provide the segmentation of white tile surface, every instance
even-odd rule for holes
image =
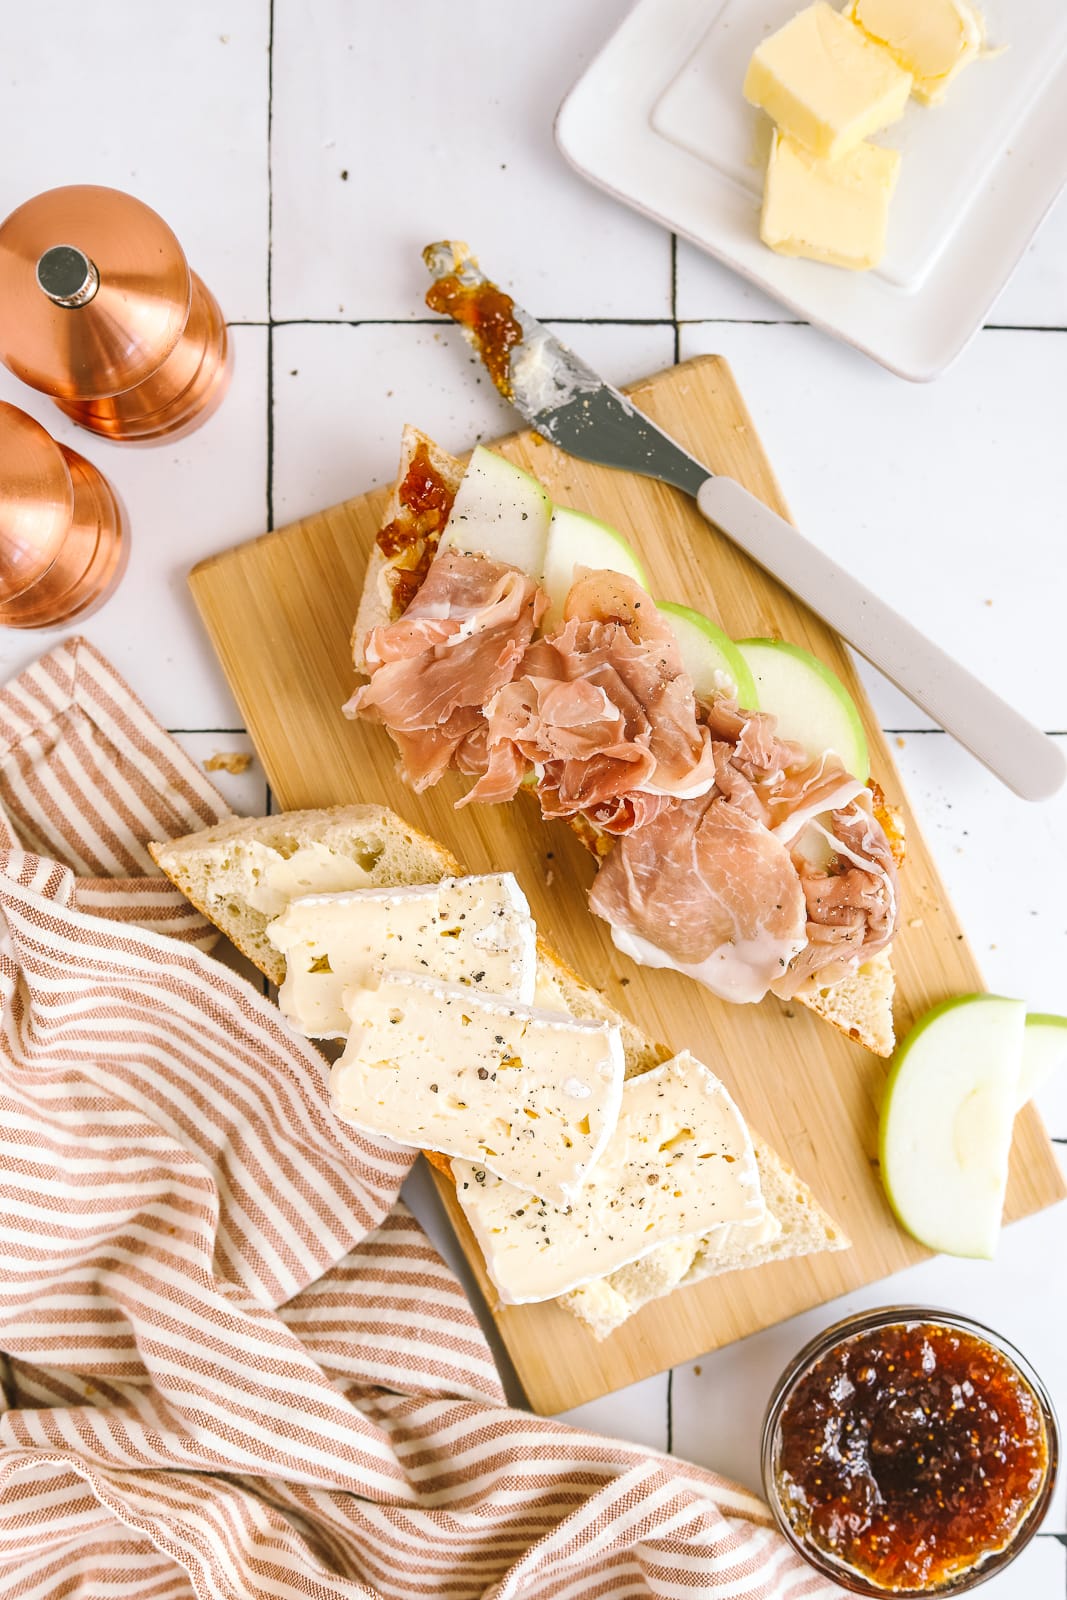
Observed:
[[[1067,614],[1067,565],[1063,553],[1067,458],[1062,446],[1067,339],[1048,333],[984,331],[949,373],[933,386],[909,386],[808,327],[700,324],[682,327],[681,354],[718,353],[727,357],[797,522],[808,536],[1019,708],[1048,730],[1067,728],[1067,673],[1063,671],[1062,620]],[[909,728],[926,722],[897,692],[867,673],[884,726]]]
[[[921,826],[991,991],[1025,998],[1031,1010],[1067,1014],[1067,906],[1064,901],[1063,841],[1067,836],[1067,790],[1043,805],[1031,805],[1012,795],[942,732],[903,735],[903,749],[891,738],[890,744]],[[904,867],[905,918],[922,913],[920,885],[911,885]],[[1048,870],[1020,871],[1020,857],[1010,842],[1025,839],[1028,859],[1048,863]],[[1051,1130],[1067,1138],[1067,1092],[1059,1102],[1063,1117]],[[1067,738],[1057,740],[1067,750]]]
[[[206,777],[217,788],[226,804],[236,813],[247,816],[261,816],[267,813],[267,783],[261,764],[248,734],[244,732],[219,733],[202,731],[182,731],[175,734],[177,741],[203,769]],[[209,765],[219,758],[251,756],[246,770],[235,773]]]
[[[401,426],[411,421],[457,452],[517,428],[517,414],[499,397],[455,327],[368,325],[359,327],[287,326],[275,331],[274,509],[276,526],[389,479],[395,474]],[[668,366],[673,358],[673,330],[668,326],[581,324],[557,328],[562,337],[613,381],[622,384]]]
[[[46,9],[11,5],[0,8],[0,59],[4,64],[0,116],[0,145],[6,153],[0,178],[0,216],[46,188],[78,182],[105,184],[132,192],[159,212],[176,232],[190,262],[218,298],[228,320],[264,319],[267,313],[267,107],[269,9],[261,0],[186,0],[172,26],[137,0],[110,0],[106,6],[85,6],[74,0],[57,0]]]
[[[668,1374],[661,1374],[618,1392],[560,1414],[560,1420],[591,1431],[617,1436],[662,1452],[668,1448]]]
[[[154,714],[168,727],[207,728],[240,727],[240,715],[204,635],[187,587],[187,572],[201,558],[261,532],[266,525],[267,329],[234,328],[235,366],[230,389],[220,409],[199,430],[176,442],[146,448],[111,444],[73,426],[47,399],[27,389],[0,367],[0,396],[36,416],[59,440],[87,457],[109,477],[125,504],[131,528],[131,557],[125,576],[106,606],[75,629],[85,634],[138,689]],[[5,678],[74,630],[68,626],[36,632],[0,629],[0,670]]]
[[[552,119],[564,94],[627,10],[625,0],[546,0],[530,15],[492,0],[468,0],[459,10],[431,12],[417,0],[318,0],[312,8],[295,0],[276,0],[275,55],[286,63],[274,86],[273,316],[280,317],[408,318],[422,315],[427,279],[418,254],[425,243],[441,237],[466,238],[500,282],[520,284],[526,305],[538,316],[669,316],[670,260],[668,236],[586,185],[567,168],[552,141]]]
[[[794,320],[788,309],[686,240],[678,239],[676,269],[676,315],[683,321],[709,320],[779,322]]]
[[[994,325],[1003,324],[1032,327],[1067,328],[1067,193],[1063,193],[1054,206],[1013,276],[990,311],[988,322]]]

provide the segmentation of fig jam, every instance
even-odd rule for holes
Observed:
[[[789,1394],[779,1420],[774,1483],[796,1537],[888,1593],[932,1592],[1011,1543],[1045,1485],[1050,1450],[1042,1407],[1035,1392],[1009,1358],[976,1334],[931,1322],[897,1322],[845,1338],[802,1373]]]
[[[514,345],[521,341],[522,330],[513,313],[514,300],[494,284],[485,281],[472,285],[463,284],[456,275],[437,280],[426,293],[426,304],[431,310],[450,316],[471,331],[477,342],[477,348],[495,385],[506,398],[511,396],[510,353]]]
[[[381,529],[376,537],[377,545],[384,555],[395,562],[391,577],[391,590],[395,607],[400,614],[407,608],[425,577],[434,556],[454,500],[454,493],[435,468],[424,444],[419,443],[399,489],[400,515]]]

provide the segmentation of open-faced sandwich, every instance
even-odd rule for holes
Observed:
[[[686,1052],[674,1056],[617,1013],[539,939],[519,884],[509,872],[468,876],[446,850],[380,806],[357,806],[227,823],[150,849],[160,868],[279,988],[279,1005],[292,1026],[306,1037],[346,1041],[330,1075],[336,1114],[377,1136],[423,1149],[451,1179],[501,1303],[559,1300],[602,1339],[650,1300],[714,1274],[846,1246],[848,1241],[797,1176],[750,1129],[715,1071]]]
[[[622,953],[645,965],[676,968],[730,1002],[757,1002],[769,993],[805,1004],[881,1056],[891,1055],[893,979],[889,950],[898,922],[897,868],[903,852],[899,822],[870,776],[861,718],[840,680],[807,652],[776,640],[733,641],[710,619],[685,606],[653,600],[638,555],[617,532],[583,513],[555,506],[537,480],[492,451],[476,449],[467,466],[409,427],[389,511],[370,561],[353,636],[354,663],[365,678],[345,710],[383,724],[397,745],[402,775],[418,791],[455,769],[473,780],[460,805],[507,802],[521,792],[536,800],[545,818],[569,821],[599,862],[589,902]]]

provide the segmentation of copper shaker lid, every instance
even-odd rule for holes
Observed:
[[[72,479],[58,445],[38,422],[14,406],[0,401],[0,603],[7,602],[31,587],[52,565],[70,528],[74,507]]]
[[[53,188],[21,205],[0,226],[0,358],[16,375],[36,389],[60,399],[92,399],[124,393],[154,373],[180,340],[190,312],[191,276],[184,254],[174,232],[150,207],[121,191],[92,184]]]

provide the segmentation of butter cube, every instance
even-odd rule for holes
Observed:
[[[899,66],[887,49],[869,39],[862,29],[822,0],[818,0],[761,43],[750,60],[743,91],[746,99],[766,111],[781,130],[820,157],[837,158],[902,115],[912,88],[911,74]]]
[[[799,256],[841,267],[862,270],[877,266],[884,250],[889,204],[898,176],[900,153],[864,142],[834,162],[815,156],[794,140],[776,130],[768,164],[761,221],[761,239],[774,250],[784,255]]]
[[[850,0],[843,14],[854,21],[871,39],[887,48],[899,66],[913,75],[912,93],[920,100],[930,104],[942,99],[951,80],[981,52],[984,41],[984,26],[980,15],[963,0]]]

